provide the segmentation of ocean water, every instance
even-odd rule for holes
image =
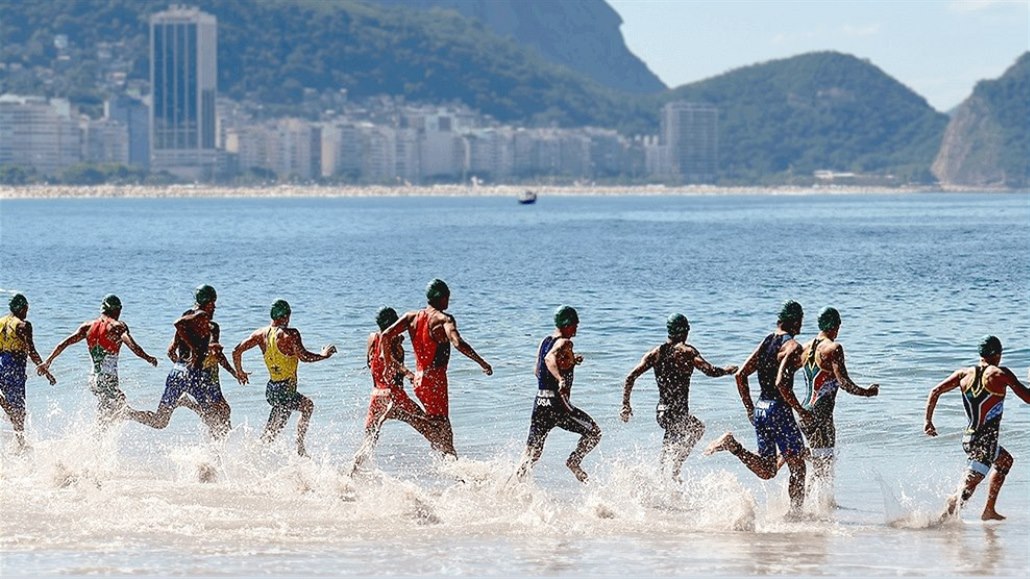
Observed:
[[[921,434],[927,391],[957,367],[974,364],[980,335],[996,333],[1006,346],[1004,362],[1024,381],[1030,364],[1030,198],[1025,194],[812,195],[640,197],[542,197],[536,205],[520,206],[508,198],[110,199],[4,200],[0,203],[0,294],[26,293],[37,346],[43,357],[80,323],[95,317],[103,294],[117,293],[134,338],[162,362],[156,370],[124,349],[119,363],[123,389],[134,408],[156,408],[170,364],[163,354],[172,334],[171,322],[192,303],[192,287],[209,282],[219,291],[217,317],[227,349],[266,322],[269,303],[281,296],[293,304],[293,321],[310,350],[334,342],[341,354],[300,368],[300,388],[316,405],[307,444],[310,460],[292,452],[295,418],[271,446],[257,441],[269,409],[263,395],[265,371],[256,349],[243,357],[253,382],[245,387],[222,375],[234,427],[225,443],[212,443],[195,415],[180,409],[163,432],[129,422],[97,433],[86,348],[75,344],[53,364],[56,387],[33,375],[28,382],[28,452],[18,454],[7,418],[0,418],[0,574],[321,575],[440,574],[495,575],[1027,575],[1030,570],[1030,411],[1010,394],[1001,439],[1016,460],[998,504],[1004,523],[979,522],[987,485],[983,484],[958,521],[936,526],[934,519],[964,474],[961,432],[966,421],[957,392],[943,395],[935,419],[941,437]],[[808,315],[801,338],[816,334],[815,316],[824,305],[839,308],[849,372],[859,384],[880,383],[879,398],[838,397],[838,508],[787,521],[786,474],[761,482],[727,452],[704,458],[700,449],[728,429],[754,450],[754,436],[731,378],[693,377],[691,408],[708,429],[685,465],[682,486],[662,481],[656,470],[662,432],[653,419],[657,395],[650,373],[638,380],[633,396],[635,415],[627,425],[618,420],[623,378],[648,349],[662,342],[667,314],[682,311],[692,322],[690,341],[715,365],[739,364],[771,329],[783,300],[800,300]],[[437,276],[452,287],[451,310],[463,335],[496,369],[490,378],[456,352],[451,361],[451,410],[459,461],[440,460],[406,424],[388,422],[373,460],[353,478],[344,474],[361,440],[370,387],[363,346],[381,304],[408,311],[422,307],[425,283]],[[580,486],[563,465],[577,437],[555,429],[529,483],[508,483],[525,443],[534,392],[533,366],[536,344],[551,331],[551,313],[563,302],[577,307],[582,322],[574,346],[586,361],[577,371],[572,401],[595,418],[604,432],[600,446],[583,462],[592,482]]]

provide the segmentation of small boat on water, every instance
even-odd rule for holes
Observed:
[[[537,195],[535,191],[529,190],[524,190],[518,194],[517,199],[520,204],[531,204],[535,203],[537,199]]]

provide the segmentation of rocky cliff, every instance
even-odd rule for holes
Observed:
[[[1030,52],[1024,54],[999,79],[980,81],[972,94],[956,111],[948,125],[940,149],[932,166],[932,172],[943,185],[955,187],[992,187],[1025,188],[1030,186]]]
[[[620,30],[622,19],[604,0],[581,0],[543,1],[521,0],[371,0],[382,5],[424,10],[437,9],[453,10],[465,16],[479,21],[488,29],[501,37],[509,37],[519,44],[535,49],[545,59],[586,75],[604,86],[627,92],[642,93],[655,93],[667,88],[644,63],[627,48]]]

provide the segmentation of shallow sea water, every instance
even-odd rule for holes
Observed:
[[[1027,575],[1030,571],[1030,420],[1025,403],[1009,396],[1001,441],[1017,459],[998,504],[1007,522],[980,523],[984,485],[959,520],[938,527],[932,521],[962,477],[964,413],[957,393],[943,396],[935,418],[941,437],[921,435],[926,392],[956,368],[974,363],[979,336],[995,332],[1006,345],[1005,362],[1025,381],[1030,353],[1030,196],[967,194],[602,197],[543,196],[535,206],[504,198],[176,199],[0,200],[0,293],[25,292],[38,348],[44,356],[80,323],[96,316],[102,295],[117,292],[133,336],[162,362],[156,370],[124,350],[120,362],[123,389],[133,407],[156,408],[170,364],[163,356],[175,317],[192,303],[192,287],[208,282],[219,290],[217,317],[227,349],[266,322],[268,305],[278,296],[288,299],[309,350],[333,341],[341,355],[300,369],[300,390],[316,402],[305,460],[291,453],[294,420],[272,446],[256,440],[267,417],[261,356],[244,356],[253,383],[243,388],[224,375],[221,386],[233,410],[234,429],[224,444],[211,443],[195,415],[179,409],[164,432],[129,423],[96,433],[85,346],[75,345],[53,364],[57,387],[33,376],[28,382],[29,452],[17,455],[9,422],[0,418],[0,574],[301,575],[467,574],[472,575]],[[653,415],[657,394],[650,374],[637,381],[632,421],[617,420],[623,379],[645,351],[663,341],[665,316],[677,310],[691,318],[691,342],[715,365],[739,364],[774,325],[779,304],[792,297],[809,313],[802,339],[815,335],[815,315],[826,304],[839,308],[850,373],[860,384],[881,383],[878,399],[838,396],[837,510],[812,509],[803,521],[786,521],[786,476],[760,482],[729,454],[701,457],[703,445],[730,429],[751,449],[756,444],[731,378],[694,377],[690,407],[708,429],[685,466],[685,484],[664,483],[656,474],[661,435]],[[402,423],[387,423],[374,459],[353,478],[343,474],[360,442],[371,381],[364,365],[364,341],[382,304],[405,310],[421,308],[425,283],[434,276],[448,281],[461,334],[496,368],[489,378],[456,352],[451,361],[451,409],[459,461],[433,458],[426,443]],[[587,359],[577,373],[572,401],[597,419],[605,438],[584,463],[592,483],[580,486],[562,465],[576,437],[555,430],[529,484],[508,482],[525,442],[535,383],[532,373],[536,345],[550,330],[551,313],[563,302],[576,306],[582,319],[575,349]],[[214,472],[214,482],[199,482],[201,468]]]

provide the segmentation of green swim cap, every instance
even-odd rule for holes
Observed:
[[[217,300],[217,293],[213,287],[209,285],[201,285],[195,289],[195,300],[197,304],[202,306]]]
[[[103,298],[101,305],[103,313],[112,313],[122,309],[122,304],[119,298],[113,294],[109,294]]]
[[[18,293],[11,297],[9,304],[9,308],[12,313],[20,311],[28,307],[28,303],[27,298],[22,294]]]
[[[277,299],[272,305],[270,311],[270,318],[273,320],[277,320],[289,316],[292,311],[288,302],[282,299]]]
[[[675,313],[668,317],[666,326],[669,336],[687,334],[691,328],[688,320],[683,314]]]
[[[429,282],[426,289],[426,297],[430,301],[445,297],[450,295],[450,289],[444,281],[437,278],[435,278]]]
[[[797,302],[793,300],[788,300],[783,305],[778,315],[778,322],[785,323],[798,322],[802,320],[803,316],[803,310],[801,305]]]
[[[820,331],[828,331],[837,328],[841,325],[841,319],[838,310],[832,307],[825,307],[820,313],[818,319],[818,326]]]
[[[554,322],[557,329],[579,324],[578,312],[572,307],[567,305],[563,305],[557,309],[554,315]]]
[[[399,319],[396,311],[392,308],[383,306],[385,307],[380,308],[376,316],[376,322],[381,331],[389,327]]]
[[[980,357],[986,357],[1001,354],[1002,350],[1002,345],[998,337],[991,335],[987,335],[982,338],[978,349]]]

